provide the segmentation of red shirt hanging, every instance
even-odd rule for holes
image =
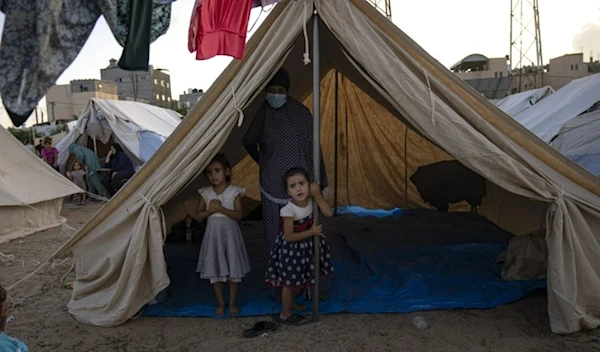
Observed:
[[[196,52],[196,60],[205,60],[218,55],[230,56],[236,59],[242,59],[244,53],[247,31],[251,8],[253,4],[253,0],[196,0],[190,23],[188,42],[188,48],[191,53]]]

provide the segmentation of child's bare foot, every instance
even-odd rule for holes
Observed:
[[[232,317],[237,317],[239,314],[239,309],[236,302],[230,302],[229,307],[229,316]]]
[[[298,311],[298,312],[302,312],[305,311],[306,307],[303,305],[296,303],[292,303],[292,309]]]
[[[215,311],[215,315],[218,316],[223,316],[225,308],[225,305],[220,303],[219,303]]]

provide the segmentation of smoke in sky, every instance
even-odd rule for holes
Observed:
[[[598,60],[600,53],[600,24],[593,24],[589,23],[582,27],[581,31],[574,37],[572,45],[575,52],[580,52],[583,48],[584,59],[588,60],[590,55],[590,51],[593,53],[594,60]]]

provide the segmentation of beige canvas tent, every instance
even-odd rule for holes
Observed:
[[[315,39],[310,36],[314,5],[321,20],[321,139],[329,175],[336,175],[337,203],[379,208],[425,206],[408,179],[418,166],[446,159],[456,159],[487,179],[488,191],[480,212],[505,229],[519,235],[546,227],[549,252],[548,277],[548,310],[553,331],[564,334],[600,325],[600,311],[597,300],[600,289],[600,263],[598,238],[600,229],[600,181],[544,143],[457,78],[363,0],[304,0],[278,4],[248,44],[244,59],[231,64],[152,158],[107,205],[82,228],[55,256],[59,257],[74,252],[76,267],[76,280],[68,311],[78,320],[93,325],[112,326],[124,323],[170,284],[162,247],[168,225],[195,209],[186,206],[187,197],[194,197],[200,172],[217,151],[224,150],[236,165],[233,176],[237,184],[250,187],[249,196],[257,199],[257,169],[246,157],[240,141],[263,98],[262,91],[269,78],[283,65],[291,74],[292,94],[312,107],[312,66],[303,64],[306,31],[309,44]]]
[[[23,237],[30,234],[60,225],[60,219],[63,197],[83,191],[69,180],[54,170],[34,154],[27,149],[5,129],[0,127],[0,243]]]

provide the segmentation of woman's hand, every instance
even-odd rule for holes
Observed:
[[[209,203],[209,209],[207,209],[211,212],[218,212],[220,211],[222,206],[221,201],[214,199]]]
[[[316,197],[317,197],[321,196],[320,184],[318,183],[311,183],[309,187],[309,189],[311,196]]]

